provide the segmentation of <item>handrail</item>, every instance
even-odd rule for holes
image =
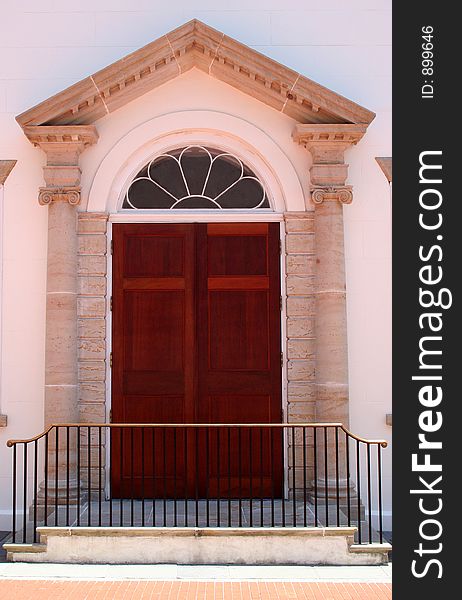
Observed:
[[[211,427],[226,428],[237,427],[241,428],[246,427],[252,428],[257,427],[285,428],[293,426],[300,427],[312,427],[316,428],[337,427],[341,429],[352,438],[358,441],[368,444],[378,444],[383,448],[388,447],[388,441],[381,439],[368,439],[355,435],[340,422],[314,423],[291,423],[288,422],[284,423],[186,423],[86,423],[53,423],[41,433],[31,438],[25,439],[11,439],[6,442],[7,447],[12,447],[17,444],[22,443],[29,443],[40,439],[56,427],[66,427],[131,428],[175,428],[182,427],[186,428]]]
[[[72,526],[133,526],[140,520],[143,527],[200,527],[277,527],[358,525],[355,537],[359,544],[383,540],[382,479],[382,449],[387,447],[387,440],[369,440],[351,433],[341,422],[315,423],[281,423],[52,423],[41,433],[28,439],[11,439],[6,443],[12,450],[12,540],[37,542],[37,525]]]

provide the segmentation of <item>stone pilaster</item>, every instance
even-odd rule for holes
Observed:
[[[77,207],[80,201],[80,179],[79,156],[86,147],[97,141],[97,134],[94,126],[31,126],[24,129],[26,135],[32,143],[46,153],[47,163],[44,169],[45,186],[39,189],[39,203],[48,207],[47,293],[46,302],[45,386],[44,422],[46,426],[55,423],[70,423],[79,421],[78,400],[77,354]],[[77,492],[75,431],[70,435],[70,449],[68,462],[64,431],[59,441],[56,453],[55,435],[51,435],[49,441],[49,474],[48,491],[53,499],[57,493],[60,503],[65,503],[68,493],[72,504]],[[54,487],[56,468],[58,471],[58,491]],[[67,477],[69,468],[70,490],[66,491]]]
[[[108,215],[104,213],[93,213],[81,212],[78,217],[78,290],[77,303],[78,387],[78,403],[79,423],[104,423],[106,419],[106,335],[107,245],[106,235]],[[99,480],[97,450],[99,439],[97,430],[93,428],[90,444],[95,447],[91,449],[93,470],[91,476],[92,490],[99,489]],[[101,433],[101,440],[103,444],[101,482],[104,487],[105,470],[104,466],[106,433],[104,428]],[[82,428],[81,447],[86,462],[88,442],[87,428]],[[82,464],[82,483],[85,489],[88,484],[88,472],[86,464]]]
[[[314,205],[314,223],[316,260],[315,279],[315,317],[314,336],[316,340],[316,356],[315,413],[317,423],[341,423],[348,428],[349,421],[348,358],[346,312],[346,291],[344,241],[343,206],[352,202],[352,187],[346,184],[348,166],[344,161],[344,152],[361,139],[366,129],[364,125],[298,125],[293,137],[312,154],[312,163],[310,171],[311,183],[311,198]],[[324,458],[324,438],[319,442],[317,472],[318,496],[326,495],[326,485],[329,499],[336,501],[336,454],[338,450],[339,462],[338,469],[340,480],[339,492],[341,504],[345,502],[349,483],[346,471],[346,454],[344,433],[340,432],[337,449],[334,435],[333,430],[327,441],[327,479]]]
[[[306,423],[315,421],[315,353],[314,320],[315,314],[314,275],[315,271],[314,224],[314,212],[295,213],[284,214],[285,229],[287,312],[286,346],[288,389],[287,420],[291,423]],[[312,438],[305,440],[309,446],[307,457],[307,470],[304,478],[302,466],[303,447],[302,432],[297,430],[295,440],[292,439],[292,432],[288,434],[289,489],[293,492],[293,468],[295,468],[295,489],[302,489],[304,480],[310,482],[313,478],[313,463]],[[292,449],[295,444],[295,466]]]

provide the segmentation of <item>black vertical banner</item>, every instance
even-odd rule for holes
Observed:
[[[461,55],[459,25],[449,3],[423,0],[412,4],[397,1],[393,3],[393,355],[393,473],[394,479],[393,506],[393,595],[397,600],[415,598],[420,600],[461,597],[456,580],[459,558],[456,541],[460,540],[462,495],[462,428],[461,415],[462,394],[459,380],[462,375],[462,320],[460,316],[460,280],[462,276],[462,186],[456,179],[462,177],[460,112],[462,107],[458,91]]]

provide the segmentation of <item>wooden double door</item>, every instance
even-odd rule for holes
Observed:
[[[187,424],[224,424],[279,423],[281,418],[280,243],[278,223],[219,223],[213,224],[114,224],[113,231],[112,423]],[[158,427],[126,430],[113,428],[111,432],[111,483],[113,497],[217,497],[280,496],[282,487],[282,434],[279,429]]]

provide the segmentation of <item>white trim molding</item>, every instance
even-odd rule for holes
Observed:
[[[87,212],[106,212],[110,214],[118,213],[127,187],[142,167],[158,154],[186,145],[193,144],[205,145],[233,153],[249,166],[264,184],[273,210],[277,213],[305,210],[304,194],[301,183],[294,167],[285,153],[267,133],[243,119],[225,113],[198,110],[170,113],[151,119],[137,126],[121,138],[104,157],[97,171],[90,187],[87,208]]]

